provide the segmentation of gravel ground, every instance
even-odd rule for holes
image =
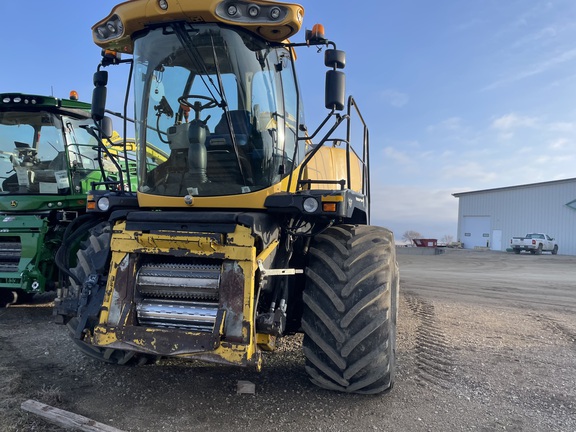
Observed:
[[[279,352],[265,355],[263,372],[258,373],[252,370],[169,360],[141,367],[116,367],[98,363],[76,352],[63,327],[53,324],[49,299],[36,299],[36,304],[25,307],[12,307],[0,310],[0,431],[59,431],[63,430],[19,409],[22,402],[30,398],[82,415],[125,431],[403,431],[533,431],[576,432],[576,257],[519,255],[478,251],[450,251],[441,255],[398,255],[401,283],[396,386],[388,394],[376,396],[345,395],[316,388],[306,379],[299,335],[283,339]],[[237,394],[238,380],[248,380],[256,385],[256,394]]]

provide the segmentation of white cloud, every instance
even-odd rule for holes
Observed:
[[[409,96],[406,94],[392,89],[388,89],[381,92],[381,96],[384,100],[386,102],[390,105],[394,107],[402,107],[408,104],[409,100]]]
[[[571,132],[575,130],[575,124],[571,122],[553,122],[548,125],[548,127],[550,131],[563,132]]]
[[[514,137],[514,133],[510,131],[508,132],[504,132],[499,134],[498,136],[498,140],[501,141],[511,141]]]
[[[530,154],[534,152],[534,150],[533,148],[528,146],[526,146],[519,148],[517,151],[518,154]]]
[[[533,162],[537,165],[545,165],[544,169],[551,166],[558,166],[559,164],[568,162],[574,159],[574,157],[570,155],[561,155],[557,156],[541,155],[536,158]]]
[[[462,129],[462,119],[459,117],[450,117],[436,124],[428,126],[426,130],[430,132],[441,131],[454,131]]]
[[[523,67],[522,70],[514,74],[512,74],[486,86],[481,90],[484,91],[493,90],[503,85],[510,84],[523,79],[544,73],[564,63],[571,61],[576,58],[576,49],[570,49],[559,53],[549,58],[534,64],[528,67]]]
[[[439,171],[443,179],[450,180],[458,179],[458,181],[463,182],[475,181],[481,183],[489,183],[495,181],[498,177],[499,174],[490,170],[490,163],[472,162],[474,161],[460,162],[455,161],[454,165],[449,166],[445,166]]]
[[[548,26],[543,28],[536,32],[527,35],[519,39],[514,43],[509,47],[513,49],[519,48],[525,46],[532,46],[540,41],[548,39],[553,38],[561,31],[554,26]]]
[[[568,145],[572,143],[571,141],[565,138],[558,138],[550,143],[547,147],[553,150],[561,150],[566,149]]]
[[[510,113],[495,119],[492,123],[491,127],[503,131],[510,131],[517,128],[524,127],[534,127],[537,125],[538,119],[533,117],[521,116],[514,113]]]
[[[414,164],[414,158],[407,153],[397,150],[392,147],[386,147],[383,151],[384,157],[398,164],[408,166]]]
[[[477,18],[474,18],[470,20],[465,22],[461,22],[457,24],[452,28],[456,32],[465,32],[475,28],[480,28],[485,25],[486,25],[487,21],[485,20],[481,20]]]
[[[461,191],[454,189],[431,189],[424,186],[402,186],[384,186],[380,188],[373,188],[372,197],[371,215],[373,224],[385,226],[393,230],[397,239],[401,238],[403,233],[408,230],[414,230],[420,232],[424,237],[439,238],[447,234],[454,235],[457,229],[458,201],[452,194]]]

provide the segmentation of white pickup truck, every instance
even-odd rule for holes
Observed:
[[[545,251],[550,252],[555,255],[558,251],[558,245],[553,238],[546,234],[542,233],[530,233],[523,237],[513,237],[510,242],[510,246],[515,253],[518,254],[523,250],[528,251],[533,254],[540,254]]]

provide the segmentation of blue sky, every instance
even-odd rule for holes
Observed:
[[[399,240],[407,229],[417,231],[426,237],[456,236],[458,201],[452,193],[576,177],[576,3],[572,0],[541,1],[537,0],[437,0],[375,1],[315,0],[301,3],[305,8],[304,29],[323,22],[328,37],[347,53],[347,89],[354,97],[370,129],[372,176],[372,223],[392,229]],[[0,38],[5,46],[0,74],[0,92],[14,91],[66,97],[71,89],[77,90],[82,100],[91,101],[92,77],[100,58],[100,49],[92,43],[91,26],[108,14],[117,1],[57,0],[0,1]],[[298,52],[300,76],[309,130],[314,130],[327,111],[323,108],[324,57],[309,49]],[[110,70],[109,109],[121,111],[126,69]],[[303,41],[303,31],[292,40]]]

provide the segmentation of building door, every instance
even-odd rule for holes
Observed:
[[[502,250],[502,230],[492,230],[492,235],[491,250],[500,251]]]
[[[463,247],[466,249],[473,249],[476,247],[490,247],[491,242],[490,235],[491,220],[489,216],[463,216],[462,235],[460,239],[463,243]]]

